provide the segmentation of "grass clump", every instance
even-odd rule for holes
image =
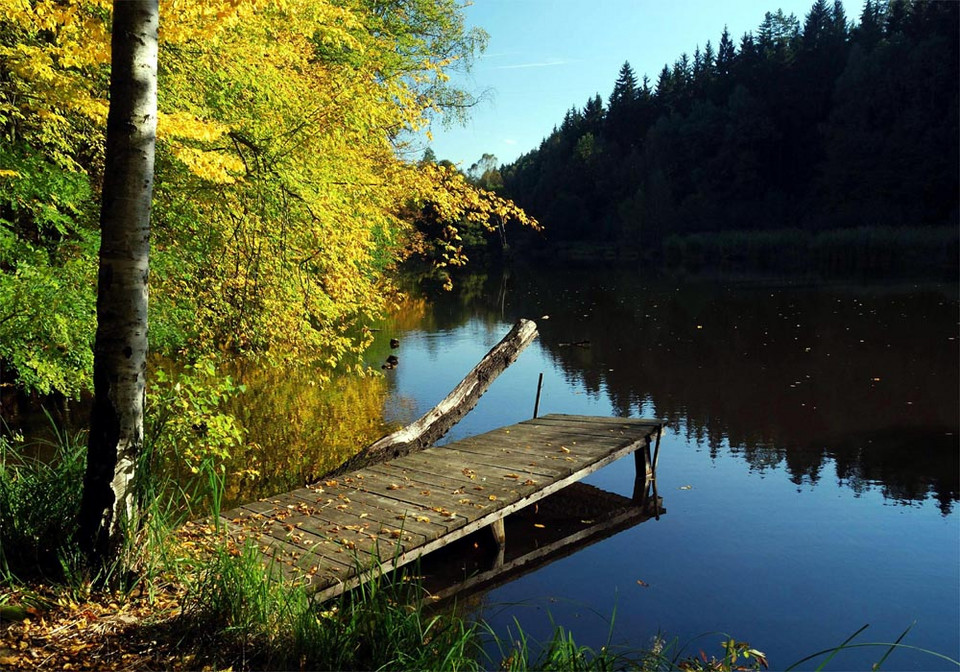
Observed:
[[[76,515],[80,505],[85,467],[86,443],[82,434],[70,435],[55,429],[54,440],[38,442],[38,446],[27,446],[19,435],[0,435],[0,568],[6,576],[62,578],[64,566],[75,553],[73,542],[77,524]],[[53,453],[48,459],[27,454],[27,449],[32,447]]]
[[[405,581],[401,575],[387,577],[373,569],[375,578],[331,603],[319,604],[302,584],[280,580],[278,564],[264,567],[258,548],[250,544],[242,547],[221,547],[188,593],[181,625],[184,632],[199,633],[191,649],[214,652],[209,660],[196,661],[220,667],[232,666],[236,669],[325,669],[348,670],[414,669],[478,670],[479,626],[446,614],[427,615],[422,589],[414,582]]]

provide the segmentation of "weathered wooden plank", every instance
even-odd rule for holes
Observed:
[[[278,561],[307,569],[320,565],[331,573],[339,576],[349,574],[352,570],[352,563],[349,558],[343,557],[338,558],[335,554],[325,553],[323,549],[318,547],[309,547],[297,543],[287,538],[284,530],[269,519],[262,518],[252,523],[248,521],[239,524],[233,523],[235,528],[240,528],[233,533],[240,534],[245,533],[254,535],[255,542],[260,546],[262,552],[269,557],[273,551],[279,551]],[[271,552],[263,551],[263,545],[267,545]]]
[[[462,525],[464,521],[458,517],[453,517],[440,515],[424,502],[415,502],[413,498],[402,495],[402,491],[392,491],[387,489],[388,485],[371,482],[354,491],[353,500],[358,510],[367,510],[362,507],[370,507],[379,508],[392,514],[398,526],[404,521],[408,524],[415,524],[417,516],[429,518],[431,522],[425,527],[431,530],[434,538],[441,536]],[[421,532],[421,528],[414,528]]]
[[[545,449],[555,448],[559,445],[568,445],[572,442],[577,442],[592,446],[598,451],[602,451],[602,446],[617,440],[630,440],[646,432],[612,427],[588,431],[580,431],[557,424],[529,425],[523,424],[510,429],[486,433],[461,441],[468,445],[474,443],[498,443],[507,446],[524,447],[531,450],[538,448]]]
[[[527,460],[532,469],[538,466],[557,466],[544,461],[568,455],[575,450],[586,457],[600,456],[609,451],[637,439],[631,436],[623,437],[595,437],[585,439],[581,436],[569,436],[564,440],[542,441],[525,438],[505,438],[480,437],[457,443],[453,450],[463,453],[469,453],[489,459],[511,458],[517,460]]]
[[[391,497],[426,509],[406,516],[415,520],[423,517],[436,524],[444,526],[447,533],[463,524],[459,519],[470,521],[485,513],[489,506],[484,506],[482,510],[475,504],[460,503],[460,497],[451,495],[443,491],[433,490],[396,483],[394,480],[372,472],[365,471],[365,485],[369,493],[383,496],[386,492]]]
[[[504,479],[503,484],[488,480],[479,483],[466,477],[462,479],[453,479],[441,474],[437,474],[421,470],[408,470],[387,462],[367,469],[366,471],[375,471],[400,482],[407,482],[433,488],[439,488],[451,495],[470,500],[470,502],[482,504],[489,500],[490,494],[502,497],[517,492],[517,483],[525,483],[526,479]],[[528,485],[536,485],[535,482]]]
[[[324,552],[330,548],[335,555],[341,553],[343,549],[360,551],[378,557],[408,550],[427,540],[427,536],[405,530],[398,521],[367,521],[360,517],[346,516],[344,511],[336,509],[324,509],[291,493],[285,493],[269,500],[278,508],[274,521],[287,532],[287,541],[301,542],[310,549],[321,539],[317,552]],[[362,507],[369,515],[370,507]],[[296,493],[302,493],[306,489],[299,489]],[[295,535],[301,535],[301,540],[296,539]],[[308,537],[302,533],[313,535]]]
[[[537,466],[527,467],[528,471],[546,475],[557,472],[568,473],[577,471],[610,451],[636,443],[618,439],[604,444],[602,452],[582,443],[568,442],[569,446],[562,444],[549,447],[548,452],[530,453],[537,457]],[[472,443],[461,448],[459,444],[457,450],[465,459],[475,459],[479,463],[489,465],[510,460],[517,465],[518,449],[506,449],[481,443]],[[466,455],[475,456],[470,458]]]
[[[434,539],[446,533],[456,525],[445,521],[418,521],[417,516],[429,518],[434,515],[429,508],[419,504],[401,500],[389,492],[389,496],[383,496],[376,492],[371,492],[366,485],[361,484],[356,487],[343,486],[337,494],[344,495],[345,499],[336,499],[339,513],[352,515],[358,518],[371,518],[394,532],[398,529],[422,536],[427,540]]]
[[[342,556],[344,548],[336,538],[321,533],[298,529],[294,523],[286,522],[290,517],[282,518],[267,517],[252,525],[248,523],[245,527],[255,530],[265,537],[272,537],[298,549],[303,553],[307,553],[326,558],[333,562],[348,568],[355,564],[349,554]],[[359,548],[359,553],[369,555],[368,551]],[[301,522],[300,518],[294,518],[294,522]]]
[[[476,482],[482,478],[492,478],[498,482],[513,480],[512,474],[522,474],[538,481],[542,481],[567,475],[571,469],[566,465],[557,463],[551,464],[544,458],[533,459],[509,455],[505,453],[494,454],[488,451],[477,453],[447,446],[435,453],[417,455],[406,458],[402,465],[415,470],[423,470],[466,482]]]
[[[328,506],[322,506],[317,513],[311,515],[322,521],[326,521],[330,528],[330,533],[336,533],[335,527],[352,527],[358,525],[386,527],[393,531],[401,526],[397,521],[397,515],[379,508],[366,508],[362,510],[332,508]],[[409,523],[403,529],[405,536],[409,535],[421,543],[436,536],[437,531],[429,528],[414,529]],[[295,497],[310,502],[315,499],[301,489],[290,494]]]
[[[611,426],[618,425],[634,427],[657,427],[663,424],[661,420],[642,418],[627,418],[617,417],[591,416],[571,414],[550,414],[537,418],[524,421],[517,424],[533,424],[539,421],[574,421],[583,424],[589,424],[605,426]]]
[[[456,480],[476,481],[478,472],[483,471],[483,477],[496,476],[494,480],[506,482],[516,479],[511,474],[521,473],[542,479],[560,477],[567,473],[563,466],[549,461],[545,456],[515,454],[504,452],[498,448],[462,450],[448,446],[446,450],[428,455],[418,456],[416,461],[406,462],[402,466],[415,470],[429,471]]]
[[[555,427],[531,425],[507,432],[482,434],[456,443],[456,447],[480,444],[488,444],[523,452],[535,452],[540,451],[547,453],[557,450],[562,446],[568,446],[572,443],[582,444],[592,451],[598,453],[603,452],[605,447],[620,441],[635,440],[642,433],[615,430],[586,434]]]

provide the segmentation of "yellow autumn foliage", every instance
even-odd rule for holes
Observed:
[[[357,354],[366,343],[362,324],[381,309],[391,266],[413,248],[431,248],[439,264],[460,264],[465,259],[456,242],[458,222],[471,221],[497,228],[509,220],[536,225],[511,203],[470,186],[455,170],[405,161],[412,140],[440,114],[461,109],[468,95],[449,86],[448,69],[469,63],[486,36],[465,28],[459,0],[161,0],[158,138],[151,271],[151,331],[154,347],[172,353],[227,351],[270,359],[332,365]],[[39,155],[65,169],[87,174],[95,190],[99,184],[109,76],[110,3],[105,0],[0,0],[0,131],[25,155]],[[429,202],[437,225],[435,236],[411,226]],[[17,167],[0,165],[7,175]]]

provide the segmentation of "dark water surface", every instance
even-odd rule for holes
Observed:
[[[400,366],[387,372],[392,420],[409,421],[439,401],[520,316],[537,320],[541,335],[445,440],[454,440],[531,417],[538,373],[545,374],[541,412],[657,417],[669,423],[661,448],[658,484],[668,514],[626,530],[473,599],[494,626],[504,633],[515,617],[533,638],[547,638],[555,623],[571,629],[579,643],[597,648],[607,642],[644,647],[658,631],[685,642],[705,633],[726,632],[767,652],[775,669],[840,642],[863,625],[871,624],[859,642],[892,641],[914,622],[906,643],[960,658],[960,496],[958,310],[956,288],[901,286],[794,286],[787,282],[685,282],[643,279],[636,273],[590,270],[520,272],[465,280],[457,291],[395,318],[380,334],[374,352],[387,352],[386,339],[398,337]],[[628,457],[588,477],[587,483],[629,497],[633,485],[634,461]],[[889,658],[883,669],[950,669],[943,660],[903,650]],[[885,653],[875,647],[842,653],[828,669],[865,669]],[[721,637],[711,633],[690,645],[715,654]],[[589,340],[589,348],[567,344]]]

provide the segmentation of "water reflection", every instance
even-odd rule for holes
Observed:
[[[446,600],[456,596],[459,608],[478,605],[491,589],[528,574],[610,537],[666,513],[662,499],[642,505],[631,499],[580,482],[576,482],[538,501],[536,505],[520,509],[504,518],[506,545],[498,547],[489,529],[483,528],[420,559],[418,572],[424,587],[434,600]]]
[[[528,316],[538,320],[543,349],[570,380],[581,383],[589,393],[608,397],[617,414],[657,416],[715,457],[723,450],[741,456],[756,471],[783,466],[797,486],[829,477],[859,493],[877,486],[889,500],[909,504],[933,497],[945,515],[960,497],[958,435],[960,399],[956,296],[939,287],[794,287],[787,283],[679,283],[647,279],[637,273],[539,270],[471,276],[461,281],[459,291],[437,297],[427,318],[430,330],[449,330],[473,320],[492,325]],[[824,467],[832,461],[837,466],[828,474]]]
[[[384,422],[383,408],[387,393],[386,381],[380,376],[343,375],[322,385],[307,370],[281,370],[250,367],[238,372],[238,380],[246,385],[246,391],[232,401],[227,410],[237,417],[247,432],[245,445],[228,461],[225,500],[225,507],[295,489],[317,478],[340,464],[357,450],[394,429],[395,425]]]

